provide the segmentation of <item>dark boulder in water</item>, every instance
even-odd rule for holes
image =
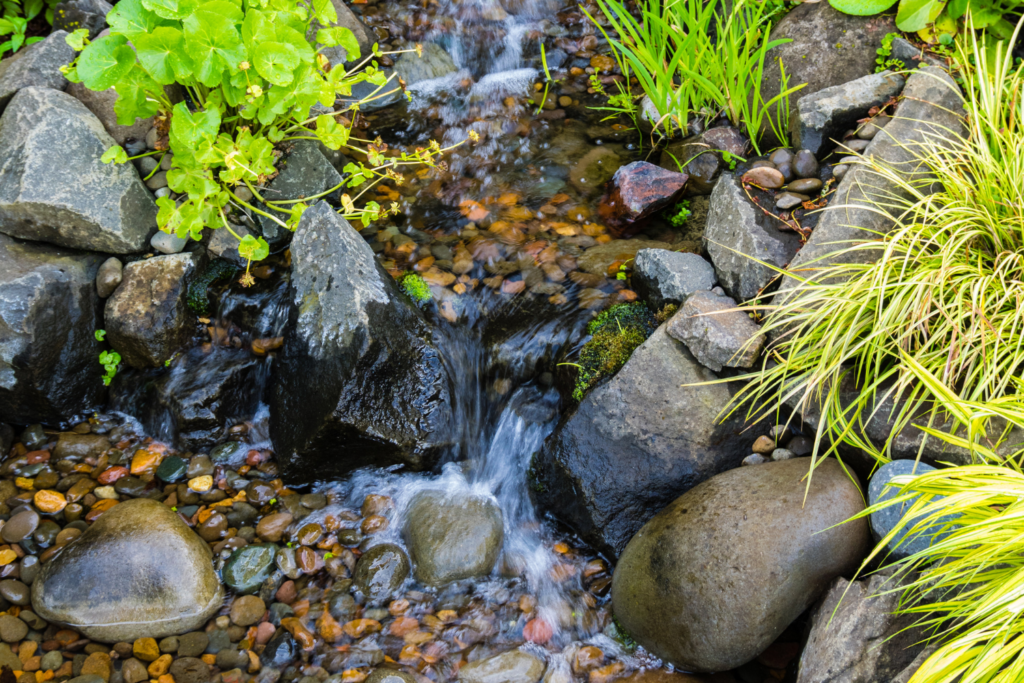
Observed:
[[[358,467],[402,465],[415,470],[431,468],[451,439],[451,383],[430,325],[376,261],[372,250],[358,233],[326,203],[321,202],[306,211],[292,241],[292,309],[283,347],[277,359],[270,405],[271,435],[284,477],[288,482],[307,482],[341,476]]]

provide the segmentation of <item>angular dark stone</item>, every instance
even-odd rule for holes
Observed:
[[[686,174],[673,172],[643,161],[636,161],[619,168],[613,177],[610,191],[601,200],[598,211],[601,217],[617,236],[626,237],[639,231],[643,226],[644,222],[659,211],[669,206],[681,196],[688,179]]]
[[[76,52],[64,41],[68,33],[54,26],[54,31],[45,40],[24,48],[0,62],[0,113],[2,113],[15,94],[20,90],[27,87],[39,87],[63,90],[69,83],[59,68],[73,61]]]
[[[858,120],[866,116],[871,107],[881,106],[901,92],[905,82],[903,76],[886,70],[802,96],[797,101],[798,120],[795,124],[795,137],[794,144],[820,156],[829,152],[835,146],[833,140],[839,140],[845,131],[855,127]]]

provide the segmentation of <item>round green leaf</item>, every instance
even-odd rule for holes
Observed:
[[[901,0],[896,19],[896,25],[901,31],[914,32],[922,30],[935,21],[941,13],[945,5],[945,0]]]
[[[147,34],[139,35],[134,42],[138,52],[138,58],[144,69],[154,80],[162,85],[167,85],[179,81],[185,81],[191,74],[191,64],[185,52],[183,34],[178,29],[170,27],[160,27]]]
[[[290,44],[278,42],[266,42],[257,46],[253,53],[253,63],[258,73],[270,83],[280,86],[286,86],[292,83],[294,69],[298,66],[300,59],[298,51]]]
[[[123,35],[110,34],[90,43],[82,52],[77,65],[78,75],[90,90],[101,91],[111,88],[131,70],[136,62],[135,52],[127,45],[127,40]]]
[[[877,14],[886,11],[896,4],[896,0],[829,0],[830,4],[836,9],[846,14],[858,16],[867,16]]]

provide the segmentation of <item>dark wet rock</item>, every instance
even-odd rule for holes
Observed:
[[[341,476],[357,467],[401,464],[416,470],[432,467],[450,439],[451,403],[445,367],[428,323],[376,261],[366,241],[326,203],[321,202],[305,211],[291,246],[293,306],[283,348],[276,359],[274,392],[271,401],[271,434],[283,476],[290,481],[309,481]]]
[[[113,9],[112,5],[104,0],[64,0],[53,7],[53,29],[70,33],[81,28],[89,30],[89,39],[95,39],[106,26],[106,16]]]
[[[665,242],[635,238],[624,240],[615,240],[588,248],[577,260],[577,265],[580,271],[594,275],[606,276],[610,275],[609,269],[618,262],[626,262],[635,257],[641,249],[656,249],[667,250],[671,249],[671,245]]]
[[[404,533],[413,563],[416,580],[429,585],[439,585],[463,579],[488,575],[495,565],[502,546],[503,536],[503,520],[501,510],[493,500],[476,496],[456,494],[450,495],[440,491],[427,491],[417,495],[410,504]]]
[[[29,87],[18,91],[0,119],[0,231],[15,237],[53,243],[64,247],[113,253],[128,253],[144,249],[156,225],[156,204],[131,165],[102,163],[99,158],[114,142],[96,117],[75,98],[65,93],[47,88]]]
[[[140,141],[145,139],[148,132],[153,126],[153,118],[136,118],[134,123],[130,125],[121,125],[117,123],[117,119],[114,109],[117,95],[113,88],[103,91],[95,91],[88,89],[83,83],[71,83],[67,88],[66,92],[77,99],[98,118],[104,128],[117,143],[123,146],[128,145],[130,140]],[[143,158],[152,159],[153,165],[159,160],[159,156]]]
[[[370,602],[379,603],[387,600],[399,589],[409,574],[410,562],[402,548],[394,544],[386,543],[374,546],[365,552],[358,560],[353,576],[353,584]]]
[[[684,196],[704,195],[710,193],[723,166],[721,153],[703,140],[702,135],[689,138],[671,143],[662,151],[659,163],[661,167],[670,171],[683,173],[688,176]]]
[[[160,464],[156,471],[156,476],[162,481],[166,483],[175,483],[184,479],[187,471],[187,461],[177,456],[172,455],[165,458]]]
[[[749,662],[771,644],[838,576],[856,569],[868,549],[869,537],[866,520],[843,523],[864,508],[859,488],[833,458],[816,467],[807,493],[808,459],[794,459],[728,471],[685,493],[647,523],[628,544],[618,561],[612,587],[614,613],[628,633],[651,653],[687,671],[708,672],[728,670]]]
[[[868,490],[869,505],[873,505],[890,499],[899,494],[898,489],[885,487],[896,477],[903,475],[919,475],[936,470],[927,464],[908,459],[890,461],[877,470],[870,479]],[[887,544],[888,552],[883,559],[887,562],[899,560],[926,549],[931,545],[946,538],[950,532],[940,533],[938,528],[924,530],[909,536],[909,528],[905,528]],[[893,505],[870,514],[870,523],[873,539],[878,542],[892,531],[901,518],[920,497],[916,497],[899,505]],[[940,518],[942,525],[954,520],[953,516]],[[943,497],[934,497],[931,502],[939,502]]]
[[[339,185],[342,181],[342,177],[320,150],[316,142],[306,141],[297,141],[278,166],[279,175],[271,181],[263,193],[264,197],[269,200],[286,200],[317,195]],[[291,241],[292,233],[267,218],[259,215],[260,226],[264,237],[274,247],[281,246]],[[272,210],[267,211],[282,220],[288,219],[288,213]]]
[[[706,291],[699,291],[690,296],[667,324],[667,332],[673,338],[684,343],[696,359],[705,366],[717,372],[724,367],[751,368],[758,357],[764,343],[759,327],[745,311],[737,310],[737,304],[733,299]]]
[[[634,354],[611,380],[593,389],[564,419],[534,460],[531,472],[535,500],[601,550],[617,556],[630,538],[653,514],[687,490],[719,472],[739,466],[760,430],[747,428],[738,417],[719,423],[718,412],[729,402],[732,389],[727,384],[702,384],[716,380],[715,375],[697,362],[684,345],[669,337],[663,324]]]
[[[371,55],[373,43],[378,42],[377,36],[351,9],[343,0],[332,0],[337,16],[337,20],[334,25],[345,27],[352,31],[356,38],[360,51],[359,59],[361,60]],[[329,59],[332,65],[336,65],[355,60],[356,56],[347,54],[344,48],[337,46],[319,49],[319,51]],[[314,22],[315,28],[319,25]]]
[[[788,184],[787,189],[792,192],[807,194],[814,194],[821,190],[823,185],[822,181],[816,178],[801,178]]]
[[[545,665],[543,661],[535,656],[521,649],[517,649],[470,663],[461,668],[458,673],[458,680],[463,683],[536,683],[544,673]]]
[[[104,642],[130,641],[140,637],[158,638],[187,631],[203,625],[221,606],[223,589],[213,569],[208,546],[199,539],[169,507],[149,499],[141,498],[119,503],[103,514],[84,534],[44,565],[33,587],[32,605],[35,612],[48,621],[73,628],[88,638]]]
[[[102,369],[96,358],[102,346],[94,339],[94,331],[100,327],[101,314],[93,280],[102,257],[37,244],[25,243],[0,234],[0,342],[0,413],[4,420],[17,424],[30,424],[36,422],[58,423],[99,404],[103,390]]]
[[[59,459],[68,458],[74,460],[79,460],[89,457],[98,457],[112,445],[106,436],[95,434],[79,434],[72,432],[62,432],[58,437],[53,452],[54,458]]]
[[[794,126],[794,144],[819,156],[830,151],[834,140],[840,140],[845,131],[855,127],[858,120],[865,117],[871,108],[883,105],[902,91],[905,82],[903,76],[887,71],[867,75],[852,81],[826,88],[800,97],[797,101],[797,120]]]
[[[687,174],[673,172],[644,161],[636,161],[621,167],[615,173],[608,193],[603,196],[597,211],[607,225],[619,236],[626,237],[634,234],[640,230],[648,219],[663,209],[668,207],[681,196],[688,179]]]
[[[648,302],[652,310],[659,311],[667,304],[680,304],[695,292],[711,289],[715,284],[715,274],[713,266],[697,254],[659,249],[643,249],[637,252],[633,265],[632,286],[639,296]]]
[[[249,545],[235,551],[223,566],[222,575],[225,584],[240,594],[250,594],[256,592],[264,581],[273,573],[275,566],[275,556],[279,547],[271,543]]]
[[[171,664],[168,672],[174,679],[175,683],[207,683],[211,677],[210,666],[197,657],[178,657]]]
[[[569,172],[569,183],[584,195],[594,195],[601,191],[622,165],[622,158],[609,146],[598,146],[592,148],[576,161]]]
[[[298,653],[299,649],[292,635],[283,628],[278,628],[274,635],[267,644],[260,656],[261,663],[265,667],[281,669],[291,663]]]
[[[901,593],[889,573],[881,573],[852,583],[841,577],[836,578],[812,613],[809,637],[801,655],[797,683],[859,683],[863,681],[896,681],[900,673],[917,671],[913,661],[926,648],[922,641],[927,635],[923,628],[914,627],[914,622],[923,616],[918,614],[895,615]]]
[[[879,15],[867,17],[847,15],[835,9],[827,3],[804,3],[785,15],[772,30],[770,38],[793,40],[770,51],[761,88],[762,101],[767,102],[780,93],[781,73],[778,60],[781,59],[790,86],[806,83],[804,87],[789,98],[790,126],[794,128],[798,119],[797,98],[834,86],[849,82],[874,72],[877,51],[886,35],[896,31],[892,16]],[[776,116],[778,104],[770,108],[771,115]],[[772,147],[772,139],[762,141],[764,146]],[[763,133],[768,133],[766,124]]]
[[[28,604],[30,600],[30,590],[28,586],[21,581],[10,579],[0,581],[0,595],[9,602],[15,605],[24,606]]]
[[[796,233],[780,231],[776,220],[767,216],[748,199],[738,179],[729,173],[721,177],[712,194],[705,236],[708,252],[714,264],[718,281],[728,294],[738,301],[749,301],[776,276],[777,272],[759,261],[781,268],[787,265],[800,248],[800,238]]]
[[[108,333],[107,340],[127,364],[135,368],[161,367],[191,337],[193,316],[187,305],[186,298],[187,287],[196,270],[196,256],[190,253],[160,256],[128,264],[124,269],[122,283],[105,304],[105,326]]]
[[[61,30],[55,30],[45,40],[21,49],[14,55],[0,61],[0,113],[2,113],[15,94],[23,88],[36,87],[63,90],[69,83],[59,68],[69,63],[75,58],[75,52],[65,41],[67,33]]]
[[[794,156],[793,163],[793,167],[795,175],[801,178],[818,178],[820,173],[820,166],[814,153],[809,150],[802,149]]]
[[[924,139],[938,139],[964,133],[962,114],[962,97],[958,87],[944,71],[933,67],[924,67],[908,77],[903,93],[904,97],[894,119],[869,142],[865,155],[900,173],[910,185],[922,184],[929,172],[915,157],[919,152],[916,148]],[[839,262],[869,262],[878,257],[879,250],[862,249],[837,255],[843,246],[864,241],[877,241],[879,236],[888,233],[895,223],[894,218],[878,208],[876,201],[879,196],[890,197],[906,196],[899,187],[865,166],[853,168],[845,174],[830,203],[831,208],[824,212],[811,236],[792,262],[791,268],[804,268],[803,277],[815,279],[814,271]],[[800,283],[787,276],[779,286],[782,291],[793,291]],[[786,297],[801,296],[798,291]]]

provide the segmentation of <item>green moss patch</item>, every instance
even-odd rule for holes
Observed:
[[[581,349],[578,364],[578,374],[572,398],[578,401],[600,380],[613,374],[626,363],[635,349],[641,345],[655,330],[658,323],[655,317],[643,302],[617,304],[599,314],[587,327],[591,338]]]
[[[207,267],[202,274],[192,280],[187,289],[187,305],[196,315],[207,315],[209,311],[209,300],[208,291],[211,286],[218,282],[232,277],[239,269],[236,265],[224,259],[214,259]]]
[[[429,286],[422,277],[415,273],[406,271],[399,277],[398,282],[401,289],[421,308],[432,300],[432,295]]]

